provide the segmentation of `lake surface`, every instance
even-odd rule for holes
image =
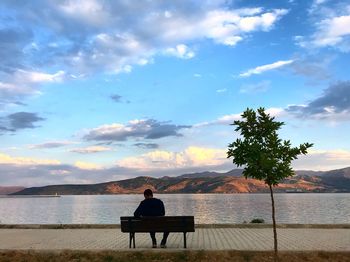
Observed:
[[[143,199],[143,195],[100,195],[96,196],[65,196],[54,198],[8,198],[0,197],[0,223],[5,224],[75,224],[79,223],[110,224],[120,224],[119,217],[132,215],[139,203]],[[194,215],[196,223],[206,224],[219,223],[239,223],[248,222],[255,218],[263,218],[267,223],[271,223],[271,203],[269,194],[167,194],[154,196],[162,199],[165,205],[167,215]],[[277,223],[298,223],[317,224],[350,223],[350,194],[275,194]]]

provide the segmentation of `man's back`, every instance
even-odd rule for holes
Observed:
[[[145,216],[164,216],[165,214],[165,210],[163,202],[159,199],[155,198],[151,197],[153,198],[149,198],[142,201],[141,202],[139,206],[134,213],[135,218],[136,217]]]
[[[153,198],[153,193],[151,189],[147,189],[144,191],[144,195],[145,199],[141,202],[136,210],[135,209],[134,216],[137,217],[141,217],[164,216],[165,214],[165,210],[163,202],[159,199],[155,198]],[[167,237],[168,239],[169,232],[164,232],[162,241],[161,242],[161,247],[164,248],[166,247]],[[157,247],[157,243],[155,235],[155,232],[150,232],[150,235],[152,239],[152,247],[155,248]]]

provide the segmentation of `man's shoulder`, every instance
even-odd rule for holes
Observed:
[[[142,201],[148,201],[149,203],[153,202],[154,203],[163,203],[163,201],[157,198],[149,198],[151,199],[146,199]]]
[[[157,198],[147,198],[149,199],[145,199],[141,201],[142,204],[153,203],[162,203],[163,205],[163,201]]]
[[[155,203],[156,201],[157,205],[161,206],[165,206],[164,205],[163,201],[157,198],[155,198]]]

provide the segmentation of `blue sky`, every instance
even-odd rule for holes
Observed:
[[[255,108],[263,106],[277,119],[286,123],[281,132],[282,138],[291,139],[293,144],[308,142],[315,144],[309,155],[292,163],[295,169],[326,170],[350,166],[350,142],[348,138],[350,114],[349,54],[350,50],[350,1],[311,0],[307,1],[138,1],[4,1],[0,2],[0,169],[1,185],[38,185],[68,183],[88,183],[122,179],[142,175],[161,176],[208,170],[227,171],[235,167],[225,156],[227,145],[237,137],[230,125],[248,107]]]

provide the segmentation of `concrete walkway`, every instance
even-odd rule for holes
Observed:
[[[0,250],[128,250],[128,234],[121,233],[120,229],[96,228],[98,229],[0,229]],[[188,233],[187,241],[188,249],[198,250],[202,249],[209,250],[273,250],[273,234],[271,228],[256,228],[216,227],[214,228],[196,228],[196,233]],[[329,228],[325,229],[317,228],[278,228],[279,246],[279,250],[299,250],[350,251],[350,228]],[[183,234],[173,233],[169,236],[167,250],[183,249]],[[151,241],[148,234],[136,233],[136,250],[144,249],[150,247]],[[160,243],[161,235],[162,234],[158,233],[157,238]]]

